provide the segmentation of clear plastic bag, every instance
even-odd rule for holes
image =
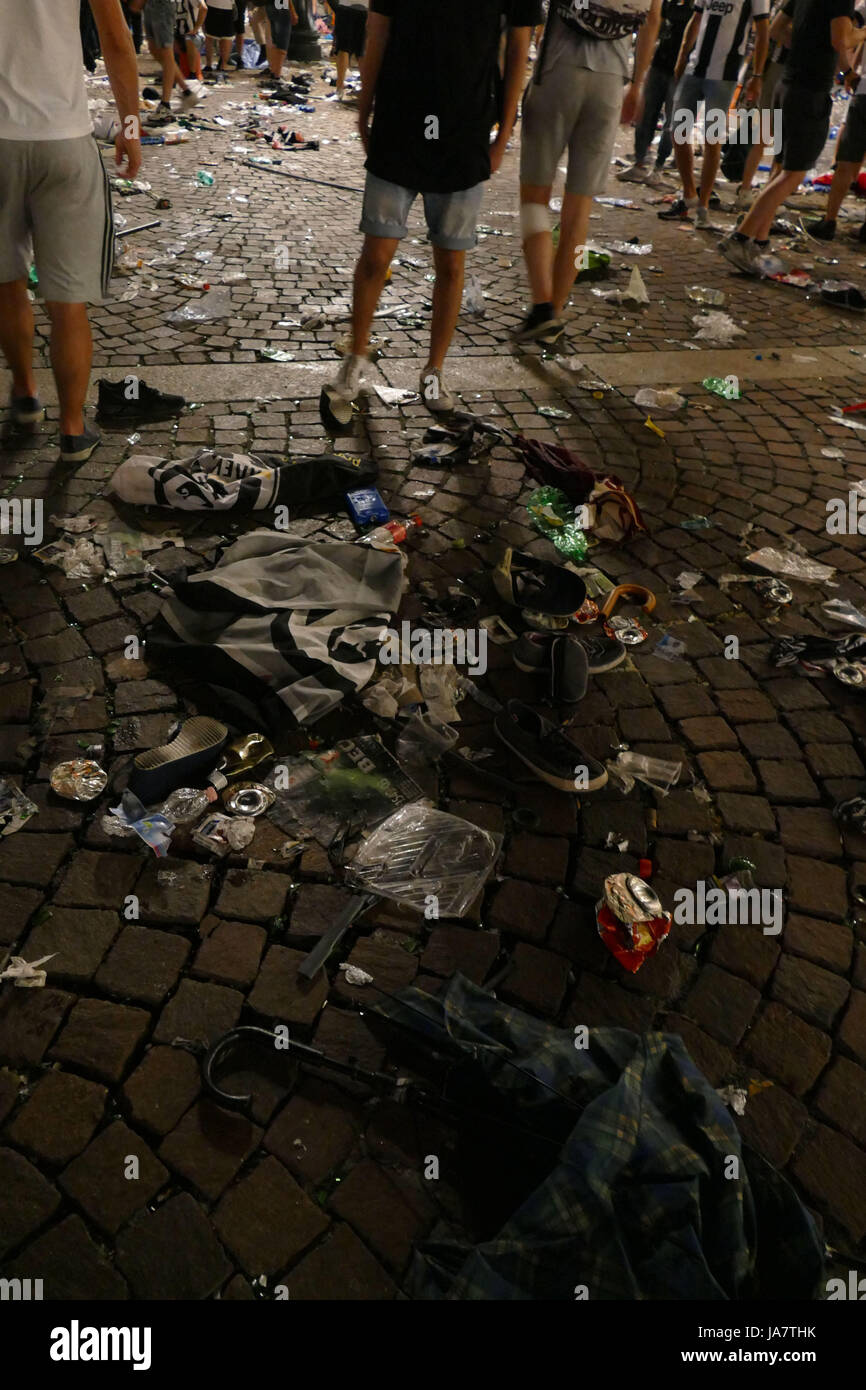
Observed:
[[[629,751],[619,753],[614,765],[618,773],[625,774],[625,779],[632,778],[642,782],[665,796],[678,781],[682,768],[681,763],[646,756]]]
[[[462,819],[419,804],[402,807],[382,823],[364,843],[347,871],[347,878],[352,885],[424,911],[435,901],[436,916],[461,918],[480,891],[498,857],[501,839]]]
[[[459,740],[459,733],[433,715],[417,712],[407,721],[397,740],[396,755],[401,764],[410,769],[422,768],[436,761],[444,751],[454,746]]]

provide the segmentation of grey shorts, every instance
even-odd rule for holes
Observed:
[[[41,299],[72,303],[101,302],[107,295],[114,257],[114,234],[111,195],[96,141],[89,135],[61,141],[0,140],[0,283],[26,278],[35,259]]]
[[[703,101],[705,109],[704,116],[706,121],[711,111],[721,111],[726,117],[737,85],[736,80],[726,80],[705,78],[686,73],[682,77],[674,94],[672,127],[676,128],[678,112],[689,111],[693,117],[697,115],[699,105]]]
[[[177,8],[174,0],[147,0],[144,12],[144,26],[146,35],[157,48],[173,48],[177,18]]]
[[[837,158],[839,162],[861,163],[866,155],[866,95],[860,95],[852,98],[849,103],[845,122],[837,150]]]
[[[468,250],[475,246],[477,223],[485,185],[480,183],[468,189],[450,193],[422,193],[425,216],[432,244],[448,250]],[[409,212],[418,193],[382,179],[367,172],[360,231],[369,236],[400,239],[406,236]]]
[[[622,108],[624,84],[621,74],[580,69],[561,64],[549,71],[540,84],[531,83],[524,96],[521,147],[520,181],[522,185],[550,186],[554,183],[560,158],[567,148],[568,163],[565,187],[567,193],[583,196],[596,196],[605,189]]]

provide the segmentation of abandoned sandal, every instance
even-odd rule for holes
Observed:
[[[134,760],[128,786],[144,805],[149,807],[161,802],[174,790],[180,787],[196,787],[216,766],[229,735],[228,728],[218,721],[204,716],[196,716],[185,721],[169,742],[137,755]]]

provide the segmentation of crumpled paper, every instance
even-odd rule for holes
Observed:
[[[0,981],[11,980],[16,987],[27,988],[44,987],[47,977],[47,971],[39,968],[54,957],[55,952],[30,963],[18,956],[12,956],[9,963],[0,974]]]

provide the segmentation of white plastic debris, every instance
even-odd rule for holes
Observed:
[[[696,341],[710,342],[720,344],[729,344],[735,337],[744,335],[744,330],[738,326],[728,314],[716,311],[692,316],[692,321],[698,329],[694,336]]]
[[[754,552],[747,557],[748,562],[772,573],[808,582],[820,583],[832,580],[836,572],[834,568],[806,558],[789,551],[781,551],[768,546]]]
[[[640,409],[653,410],[660,412],[674,412],[686,406],[686,398],[682,396],[675,390],[666,388],[658,391],[651,388],[641,388],[634,397],[634,402]]]
[[[38,968],[55,957],[56,952],[29,963],[19,956],[12,956],[9,963],[0,974],[0,981],[11,980],[16,987],[29,988],[44,987],[48,973],[43,969]]]
[[[345,973],[346,984],[360,986],[372,983],[374,977],[359,967],[351,965],[347,962],[342,962],[339,969]]]

